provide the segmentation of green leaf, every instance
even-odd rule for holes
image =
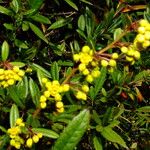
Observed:
[[[86,41],[87,38],[85,34],[82,30],[78,29],[75,31],[77,31],[80,36],[82,36]]]
[[[22,30],[24,31],[28,31],[29,27],[29,25],[27,21],[23,21],[22,26]]]
[[[36,15],[32,16],[29,17],[35,21],[46,24],[50,24],[51,23],[49,19],[48,18],[44,16],[39,14],[34,14]]]
[[[29,114],[27,118],[26,123],[28,126],[32,126],[33,128],[37,128],[41,126],[40,122],[37,117],[34,117],[33,114]]]
[[[7,30],[13,30],[11,31],[15,30],[15,28],[13,24],[11,23],[5,23],[3,24],[4,26]]]
[[[27,98],[28,94],[28,80],[26,76],[25,76],[22,81],[19,82],[17,86],[17,90],[19,94],[19,98],[25,100]]]
[[[15,45],[20,48],[27,49],[28,49],[28,46],[25,42],[18,39],[15,39]]]
[[[102,144],[100,138],[99,138],[95,136],[93,139],[93,142],[95,150],[103,150]]]
[[[101,73],[99,77],[95,79],[95,83],[94,92],[94,99],[95,99],[98,93],[101,89],[102,88],[106,78],[106,72],[107,72],[106,68],[103,67],[101,70]]]
[[[43,2],[43,0],[29,0],[29,6],[33,9],[38,9],[42,6]]]
[[[46,70],[44,68],[37,64],[34,63],[30,66],[37,71],[40,70],[46,77],[51,78],[51,74]]]
[[[0,13],[2,13],[6,15],[11,16],[12,15],[12,11],[11,11],[8,9],[2,6],[0,6]]]
[[[19,117],[19,111],[17,105],[13,104],[10,110],[10,127],[14,127],[16,123],[16,121]]]
[[[15,12],[17,13],[19,10],[20,5],[18,0],[13,0],[12,3],[13,7]]]
[[[116,30],[115,28],[114,35],[114,40],[116,40],[120,35],[123,31],[121,28],[117,28]]]
[[[0,125],[0,129],[1,131],[6,133],[7,131],[4,127]]]
[[[40,38],[48,44],[48,40],[47,39],[44,35],[42,31],[35,25],[30,22],[29,21],[29,25],[32,31]]]
[[[11,65],[20,67],[24,67],[25,65],[25,63],[21,62],[10,62]]]
[[[73,150],[74,148],[78,143],[82,137],[86,130],[89,124],[89,112],[88,110],[84,110],[82,111],[75,117],[74,118],[68,125],[62,133],[56,142],[53,148],[53,150]]]
[[[80,16],[78,20],[78,28],[82,30],[83,32],[85,28],[85,20],[84,15],[80,15]]]
[[[62,18],[58,20],[51,25],[48,29],[49,30],[56,29],[64,26],[68,24],[71,20],[72,19],[66,19]]]
[[[78,8],[75,3],[70,0],[65,0],[66,2],[67,3],[73,8],[78,11]]]
[[[150,112],[150,106],[143,106],[145,107],[138,108],[137,111],[140,112]]]
[[[14,86],[10,86],[9,88],[8,86],[8,91],[10,96],[12,99],[17,105],[17,106],[21,106],[19,107],[24,108],[24,105],[20,98],[19,98],[16,87]]]
[[[37,12],[37,10],[35,9],[30,9],[26,11],[22,14],[27,17],[28,17],[36,14]]]
[[[33,102],[36,106],[37,107],[39,106],[39,102],[40,94],[39,96],[40,92],[39,89],[36,83],[36,82],[33,81],[31,77],[29,81],[29,87],[32,99]]]
[[[59,136],[57,133],[51,130],[43,128],[32,128],[32,131],[36,133],[42,133],[42,135],[53,139],[57,139]]]
[[[137,74],[134,79],[134,82],[138,82],[137,81],[148,79],[146,78],[150,77],[150,70],[148,69],[149,70],[144,70]]]
[[[125,148],[127,148],[125,141],[123,140],[121,136],[116,133],[116,132],[111,129],[113,128],[108,127],[104,127],[101,133],[101,135],[109,141],[116,143],[120,145]]]
[[[59,72],[60,68],[58,67],[58,63],[56,61],[52,63],[51,70],[52,79],[55,80],[59,80]]]
[[[8,41],[4,41],[2,45],[1,52],[2,61],[6,61],[8,57],[9,53],[9,46],[7,42]]]

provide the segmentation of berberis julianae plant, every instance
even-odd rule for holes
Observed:
[[[115,1],[82,0],[78,1],[72,0],[66,0],[62,1],[58,0],[51,1],[45,0],[30,0],[24,1],[16,0],[6,1],[0,1],[0,51],[0,150],[13,150],[17,149],[24,150],[36,150],[40,149],[49,150],[99,150],[116,149],[120,150],[129,149],[148,149],[150,144],[149,136],[149,116],[150,108],[149,104],[150,70],[150,60],[149,56],[150,44],[150,8],[146,1],[142,0],[136,2],[132,0],[128,1],[123,0]]]

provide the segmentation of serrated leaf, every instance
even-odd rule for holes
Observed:
[[[125,142],[120,135],[118,135],[114,130],[113,132],[112,128],[108,127],[104,127],[101,133],[101,135],[109,141],[116,143],[120,145],[125,148],[127,148],[127,146]]]
[[[78,8],[76,4],[70,0],[65,0],[66,2],[67,3],[73,8],[78,11]]]
[[[56,61],[52,63],[51,70],[52,79],[55,80],[59,80],[59,70],[60,70],[58,66],[58,63]]]
[[[8,91],[10,96],[12,99],[17,105],[17,106],[21,106],[19,107],[24,108],[24,105],[21,99],[19,98],[16,87],[14,86],[10,86],[9,88],[8,86]]]
[[[19,111],[17,105],[13,104],[10,110],[10,127],[14,127],[16,123],[16,121],[19,117]]]
[[[84,110],[82,111],[75,117],[74,118],[68,125],[62,133],[56,142],[53,148],[53,150],[73,150],[74,148],[78,143],[82,137],[86,130],[89,124],[89,112],[88,110]]]
[[[51,23],[49,19],[48,18],[44,16],[39,14],[34,14],[36,15],[32,16],[29,17],[35,21],[46,24],[50,24]]]
[[[0,13],[2,13],[6,15],[11,16],[12,15],[12,11],[11,11],[8,9],[2,6],[0,6]]]
[[[62,18],[58,20],[51,25],[48,29],[48,30],[55,29],[62,27],[68,24],[68,22],[72,21],[70,19],[66,19]]]
[[[43,128],[32,128],[32,131],[36,133],[42,133],[42,135],[53,139],[57,139],[59,136],[57,133],[51,130]]]
[[[21,62],[10,62],[11,65],[20,67],[24,67],[25,65],[25,63]]]
[[[32,99],[33,102],[36,106],[37,108],[39,105],[39,99],[40,95],[39,95],[40,93],[39,89],[37,85],[32,79],[33,78],[30,78],[29,83],[29,87]]]
[[[100,138],[99,138],[95,136],[93,139],[93,142],[95,150],[103,150],[102,144]]]
[[[37,64],[34,63],[30,66],[37,71],[40,70],[46,77],[51,78],[51,74],[46,70],[44,68]]]
[[[2,61],[6,61],[8,57],[9,53],[9,46],[7,42],[8,41],[4,41],[2,45],[1,52]]]
[[[30,22],[29,21],[29,25],[32,31],[40,38],[48,44],[48,40],[47,39],[41,30],[35,25]]]
[[[85,20],[84,15],[81,15],[78,20],[78,28],[82,30],[83,32],[85,28]]]

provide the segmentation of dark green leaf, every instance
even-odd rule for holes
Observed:
[[[99,77],[95,79],[95,83],[94,92],[94,99],[95,99],[98,93],[101,89],[102,88],[106,78],[106,72],[107,72],[106,68],[102,68],[101,71],[101,73]]]
[[[32,31],[40,38],[47,43],[48,43],[48,40],[47,39],[41,30],[35,25],[30,22],[29,21],[29,25]]]
[[[57,62],[56,61],[52,63],[51,70],[52,79],[55,80],[59,80],[59,71],[60,69]]]
[[[127,148],[125,141],[123,140],[121,136],[116,133],[116,132],[111,129],[113,128],[108,127],[104,127],[101,133],[101,135],[109,141],[116,143],[120,145],[125,148]]]
[[[46,77],[51,78],[51,74],[46,70],[42,67],[37,64],[34,63],[30,66],[37,71],[40,70]]]
[[[51,25],[48,29],[49,30],[56,29],[64,26],[68,24],[71,20],[70,19],[66,19],[62,18],[58,20]]]
[[[19,117],[19,112],[18,107],[14,104],[13,104],[10,110],[10,127],[11,127],[15,126],[16,122],[16,121]]]
[[[8,89],[9,94],[12,99],[17,105],[18,106],[22,107],[23,109],[24,107],[24,105],[21,99],[19,98],[16,87],[14,86],[10,86]]]
[[[39,14],[35,14],[34,16],[30,16],[30,18],[31,18],[35,21],[46,24],[50,24],[51,23],[49,19],[48,18],[44,16]]]
[[[29,0],[29,4],[32,9],[39,9],[43,3],[43,0]]]
[[[42,133],[42,135],[53,139],[57,139],[59,136],[57,133],[51,130],[43,128],[32,128],[32,131],[36,133]]]
[[[29,83],[29,87],[32,99],[33,102],[36,106],[37,108],[39,105],[39,101],[40,95],[39,95],[40,93],[39,89],[36,83],[30,78]]]
[[[22,81],[19,82],[17,86],[17,90],[19,94],[19,98],[25,100],[27,98],[28,94],[28,81],[27,77],[24,77]]]
[[[56,142],[53,148],[53,150],[73,150],[74,148],[78,143],[85,132],[89,124],[89,112],[88,110],[84,110],[81,112],[75,117],[74,118],[68,125],[62,133]]]

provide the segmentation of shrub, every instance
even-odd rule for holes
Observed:
[[[121,1],[114,1],[109,0],[100,2],[91,0],[81,0],[79,1],[67,0],[62,1],[58,0],[51,1],[37,0],[31,0],[25,1],[13,0],[11,1],[0,1],[1,32],[0,41],[1,46],[0,69],[0,116],[1,120],[0,125],[0,149],[39,149],[39,145],[43,149],[63,150],[82,149],[93,149],[97,150],[108,149],[148,149],[150,143],[149,134],[149,96],[150,66],[149,57],[150,35],[150,9],[148,4],[142,0],[135,2],[131,0],[129,2]]]

